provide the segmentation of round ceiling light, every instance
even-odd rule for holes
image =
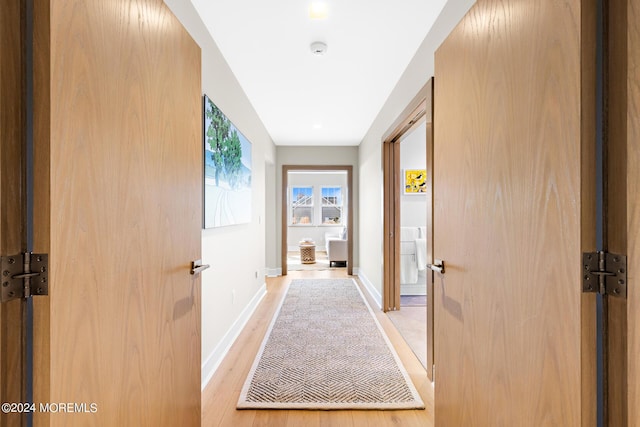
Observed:
[[[327,44],[323,42],[317,41],[311,44],[310,48],[312,53],[315,55],[321,56],[325,54],[327,50]]]
[[[320,20],[326,19],[328,15],[328,4],[324,1],[312,1],[309,6],[309,16],[311,19]]]

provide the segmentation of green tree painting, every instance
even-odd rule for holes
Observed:
[[[242,168],[241,157],[242,159],[242,146],[238,133],[233,127],[228,118],[209,100],[207,100],[209,104],[205,110],[206,119],[209,124],[206,130],[206,139],[211,151],[210,155],[214,166],[215,180],[216,186],[220,185],[221,173],[231,188],[236,188],[240,185]]]
[[[252,151],[251,144],[246,138],[208,97],[204,95],[204,221],[204,228],[208,228],[247,223],[251,221],[252,187],[251,177],[252,162],[251,157]]]
[[[224,166],[224,173],[232,189],[233,188],[238,188],[240,183],[242,163],[241,164],[242,149],[240,139],[236,130],[233,130],[229,138],[225,142],[225,152],[223,160]]]

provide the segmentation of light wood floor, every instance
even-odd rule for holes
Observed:
[[[413,306],[401,307],[401,309],[396,311],[390,311],[386,314],[412,350],[423,366],[427,366],[427,332],[426,328],[427,316],[427,307]]]
[[[425,404],[427,410],[375,411],[347,411],[269,410],[236,410],[236,404],[242,387],[279,302],[282,298],[287,285],[293,278],[323,278],[348,277],[345,271],[294,271],[287,276],[267,279],[267,294],[209,383],[202,395],[202,426],[214,426],[253,427],[262,426],[285,427],[327,427],[376,426],[428,427],[433,425],[433,387],[427,378],[425,369],[404,341],[387,316],[375,308],[373,301],[369,300],[369,304],[373,307],[378,319],[395,348]]]

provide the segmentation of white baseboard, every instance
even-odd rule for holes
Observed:
[[[244,309],[216,347],[206,359],[201,368],[201,390],[203,390],[211,379],[224,358],[254,312],[260,302],[266,294],[266,282],[260,288],[249,303]]]
[[[282,268],[266,268],[265,271],[267,277],[277,277],[282,275]]]
[[[357,275],[365,287],[367,291],[373,299],[379,309],[382,309],[382,297],[380,293],[373,285],[363,272],[359,269],[354,268],[354,275]]]

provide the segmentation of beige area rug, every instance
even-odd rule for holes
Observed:
[[[242,390],[237,407],[241,409],[313,409],[317,410],[346,409],[423,409],[424,405],[399,358],[353,279],[295,279],[291,284],[271,324]]]

